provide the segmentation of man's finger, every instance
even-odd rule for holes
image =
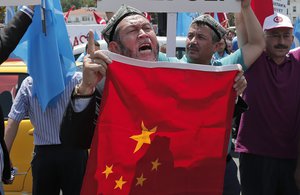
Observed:
[[[96,59],[98,58],[99,59],[103,61],[107,64],[113,63],[112,62],[112,60],[106,55],[101,51],[99,50],[95,52],[93,57]]]
[[[91,55],[92,59],[95,51],[94,37],[94,35],[93,31],[90,30],[88,34],[88,46],[87,53]]]

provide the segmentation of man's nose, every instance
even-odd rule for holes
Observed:
[[[139,37],[144,37],[144,36],[148,37],[149,35],[142,29],[140,29],[139,33]]]
[[[197,40],[196,37],[193,37],[190,41],[191,43],[196,44],[197,44]]]
[[[281,34],[278,38],[278,42],[281,44],[283,44],[285,41],[285,37],[282,35]]]

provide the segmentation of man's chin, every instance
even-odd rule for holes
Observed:
[[[276,50],[277,55],[280,56],[285,57],[286,55],[289,51],[286,49],[280,49]]]
[[[190,50],[186,53],[191,56],[194,55],[199,55],[199,51],[197,50]]]
[[[194,52],[191,52],[187,53],[187,56],[191,59],[195,59],[199,58],[199,53]]]
[[[150,53],[139,53],[138,58],[138,59],[148,61],[157,61],[157,56],[152,52]]]

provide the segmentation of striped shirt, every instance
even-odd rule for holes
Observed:
[[[60,125],[66,108],[71,98],[71,94],[76,84],[80,83],[82,77],[82,73],[76,72],[71,79],[63,92],[59,96],[57,102],[53,106],[48,106],[44,112],[43,112],[41,107],[36,96],[33,96],[33,80],[30,76],[24,79],[15,99],[8,117],[16,121],[20,122],[24,117],[29,116],[31,122],[34,127],[34,145],[53,145],[61,143],[59,137],[60,129]]]

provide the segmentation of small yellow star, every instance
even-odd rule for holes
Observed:
[[[119,180],[115,180],[116,184],[117,185],[113,188],[116,189],[118,188],[122,190],[122,186],[128,181],[123,181],[123,176],[121,176]]]
[[[143,121],[142,122],[141,126],[142,130],[142,133],[138,135],[134,135],[130,137],[132,139],[138,142],[137,143],[137,144],[135,148],[134,153],[138,151],[143,145],[144,144],[151,144],[151,142],[150,135],[156,132],[157,127],[152,128],[154,129],[149,130],[145,127]]]
[[[102,173],[106,175],[106,180],[108,178],[109,174],[113,173],[112,169],[113,167],[113,165],[110,166],[110,167],[106,165],[106,168]]]
[[[157,161],[160,159],[157,158],[156,160],[151,162],[152,164],[152,171],[155,170],[157,171],[158,170],[158,166],[159,166],[162,164]]]
[[[146,179],[146,178],[143,177],[143,173],[140,177],[136,178],[137,180],[136,187],[138,185],[143,186],[143,184]]]

